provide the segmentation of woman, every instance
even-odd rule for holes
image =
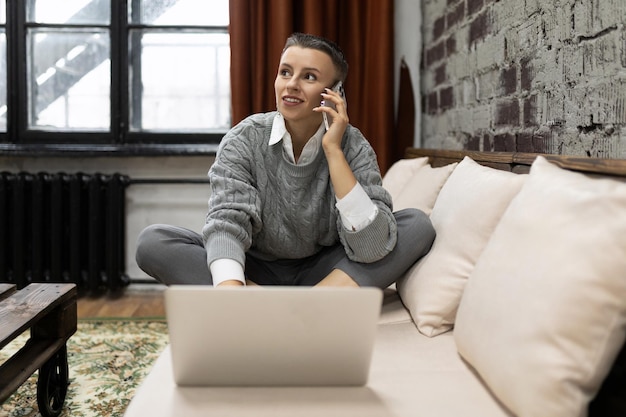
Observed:
[[[201,234],[175,226],[155,225],[146,228],[139,237],[136,257],[138,265],[147,273],[166,284],[204,284],[241,286],[250,283],[263,285],[376,286],[385,289],[431,248],[435,234],[429,219],[423,212],[413,209],[392,213],[390,196],[383,188],[375,153],[360,131],[349,124],[345,100],[339,92],[329,89],[340,81],[344,83],[348,68],[343,53],[333,42],[312,35],[296,33],[287,39],[280,61],[275,82],[277,111],[252,115],[231,129],[222,140],[214,163],[209,172],[211,191],[208,214]],[[324,112],[331,123],[327,131],[323,119]],[[335,106],[322,106],[321,101]]]

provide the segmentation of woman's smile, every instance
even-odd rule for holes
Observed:
[[[285,105],[290,106],[297,105],[303,103],[303,100],[296,97],[290,96],[284,96],[283,99]]]

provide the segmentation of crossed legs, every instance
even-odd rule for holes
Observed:
[[[245,269],[249,279],[260,285],[328,285],[373,286],[385,288],[397,280],[414,263],[428,252],[434,240],[435,232],[427,215],[417,209],[408,209],[394,213],[398,226],[398,238],[396,246],[383,260],[368,264],[351,261],[346,257],[343,247],[339,244],[324,250],[309,258],[301,260],[280,260],[272,262],[262,261],[251,256],[247,257]],[[206,253],[201,235],[191,230],[170,225],[157,224],[148,227],[138,236],[136,258],[139,267],[148,274],[166,285],[197,284],[211,285],[212,281],[206,258]]]

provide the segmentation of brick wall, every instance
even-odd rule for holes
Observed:
[[[626,159],[626,0],[423,0],[422,114],[422,146],[432,148],[536,152]]]

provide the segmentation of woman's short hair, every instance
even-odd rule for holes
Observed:
[[[326,53],[331,59],[338,73],[338,80],[344,82],[348,72],[348,65],[343,52],[338,45],[334,42],[319,36],[296,32],[291,35],[286,41],[285,45],[282,52],[284,53],[286,49],[292,46],[298,46],[304,48],[314,49]]]

